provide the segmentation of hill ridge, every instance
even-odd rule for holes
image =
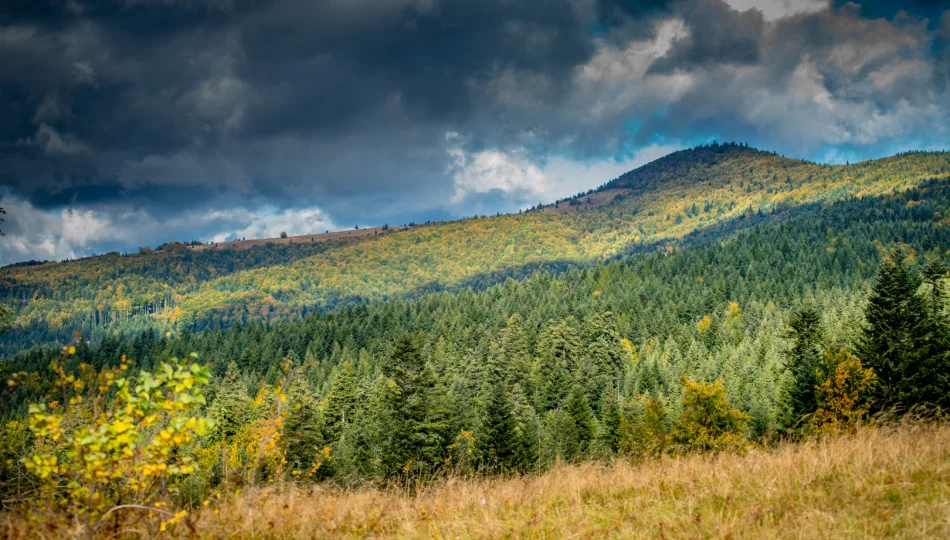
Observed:
[[[446,221],[339,242],[266,243],[247,250],[209,249],[71,261],[67,263],[0,269],[0,301],[17,308],[16,328],[5,339],[22,347],[69,339],[76,330],[90,337],[118,328],[140,328],[145,324],[196,329],[256,319],[280,320],[349,303],[394,298],[416,291],[459,287],[482,275],[521,275],[521,268],[543,268],[548,261],[558,261],[558,267],[591,265],[645,249],[660,249],[690,234],[755,212],[907,190],[931,179],[943,180],[950,176],[950,152],[906,154],[848,166],[819,165],[737,145],[718,145],[671,154],[612,181],[591,197],[592,204],[552,204],[538,211]],[[630,188],[608,187],[636,172]],[[610,196],[593,205],[593,200],[605,194]]]

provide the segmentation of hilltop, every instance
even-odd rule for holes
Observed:
[[[712,230],[735,231],[774,213],[777,220],[785,210],[810,204],[877,195],[909,189],[931,179],[950,177],[950,153],[913,153],[849,165],[823,165],[788,158],[734,144],[706,146],[677,152],[637,169],[573,199],[526,213],[467,219],[399,230],[334,233],[317,243],[314,236],[295,237],[282,244],[270,240],[246,241],[233,246],[254,248],[235,250],[207,249],[90,259],[0,270],[0,299],[17,308],[16,329],[6,340],[17,348],[69,339],[76,330],[91,338],[118,328],[139,329],[149,326],[195,330],[257,319],[284,320],[346,304],[403,297],[468,286],[480,287],[545,268],[558,271],[595,264],[634,252],[666,249],[699,232]]]

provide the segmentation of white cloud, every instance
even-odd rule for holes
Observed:
[[[654,144],[641,148],[631,156],[620,160],[608,159],[576,160],[561,156],[557,156],[536,162],[529,158],[528,152],[523,147],[505,151],[499,150],[485,150],[468,154],[461,146],[462,137],[455,133],[449,133],[446,137],[448,151],[453,163],[447,173],[452,176],[456,190],[448,203],[461,206],[472,194],[482,194],[495,190],[505,193],[509,200],[516,202],[523,208],[541,202],[549,202],[597,187],[629,171],[684,147],[676,144]]]
[[[78,257],[84,254],[86,249],[97,242],[110,241],[130,241],[131,231],[113,225],[109,217],[96,211],[71,208],[63,209],[57,212],[45,212],[24,201],[7,199],[2,204],[7,213],[4,229],[6,236],[0,239],[3,248],[0,254],[0,265],[26,259],[59,260]]]
[[[240,229],[220,232],[214,235],[211,241],[220,242],[236,238],[276,238],[284,231],[290,236],[311,234],[340,229],[320,208],[307,208],[276,212],[272,209],[267,209],[249,214],[242,212],[246,221],[250,221],[249,225]],[[236,212],[228,217],[238,217]]]
[[[647,75],[648,69],[653,62],[668,53],[673,44],[689,37],[689,31],[681,18],[673,18],[659,22],[656,26],[653,39],[635,40],[619,46],[605,41],[598,43],[597,53],[585,64],[576,70],[571,108],[581,112],[583,122],[592,125],[625,115],[644,113],[675,102],[691,88],[693,79],[689,73],[682,73]]]
[[[930,64],[919,59],[912,59],[905,61],[896,60],[880,68],[869,74],[869,79],[879,88],[885,88],[899,81],[917,85],[926,84],[931,77],[932,72],[932,68]]]
[[[452,160],[447,173],[453,177],[455,190],[451,200],[453,204],[461,203],[468,195],[475,193],[487,193],[497,190],[521,199],[534,198],[544,193],[545,181],[543,173],[528,157],[525,149],[519,148],[507,151],[486,150],[468,154],[460,145],[461,141],[457,133],[451,132],[446,135],[447,151]]]
[[[19,198],[6,197],[0,204],[7,211],[6,220],[1,227],[6,236],[0,238],[0,265],[26,260],[56,260],[71,259],[115,250],[128,251],[147,245],[155,246],[170,240],[188,241],[196,239],[218,242],[239,237],[256,238],[277,237],[282,231],[294,236],[340,229],[320,208],[308,208],[277,211],[273,207],[251,210],[234,207],[225,210],[197,211],[170,218],[160,218],[143,211],[124,208],[94,208],[72,207],[52,212],[44,211]]]
[[[631,170],[646,164],[675,151],[682,149],[682,145],[651,144],[640,149],[632,156],[619,161],[610,159],[589,161],[577,161],[558,156],[548,160],[541,169],[545,179],[545,202],[558,199],[595,188]]]
[[[755,9],[762,13],[764,20],[771,21],[795,15],[816,13],[830,8],[830,0],[726,0],[727,5],[740,12]]]

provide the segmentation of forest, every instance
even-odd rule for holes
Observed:
[[[280,317],[251,316],[225,324],[182,324],[155,311],[96,325],[99,331],[20,347],[0,365],[4,386],[0,393],[0,496],[19,519],[12,523],[38,522],[54,531],[78,530],[89,536],[140,524],[185,535],[203,508],[224,509],[232,495],[262,489],[381,489],[420,493],[444,479],[543,478],[544,472],[595,463],[663,463],[671,457],[779,452],[785,443],[860,435],[859,428],[881,415],[928,415],[950,405],[950,319],[947,314],[950,186],[931,162],[943,155],[911,154],[881,164],[918,171],[892,179],[866,163],[833,172],[851,179],[840,195],[801,194],[805,180],[787,196],[733,213],[722,200],[706,209],[684,198],[682,220],[661,230],[662,216],[636,221],[647,203],[638,199],[637,189],[660,190],[655,169],[618,179],[632,194],[604,207],[571,214],[525,214],[426,226],[365,241],[322,246],[269,246],[239,251],[170,251],[43,264],[36,273],[6,268],[8,297],[27,298],[12,307],[67,302],[71,291],[141,288],[161,295],[160,283],[189,288],[171,312],[209,294],[258,290],[257,279],[285,280],[345,251],[361,254],[359,272],[385,274],[366,253],[379,243],[409,262],[420,256],[413,246],[446,246],[396,270],[441,264],[453,233],[473,236],[471,260],[492,260],[497,229],[515,222],[546,223],[599,237],[620,229],[653,230],[650,242],[597,252],[585,241],[575,244],[585,255],[493,273],[460,272],[455,287],[410,288],[411,294],[381,294],[407,281],[365,281],[370,292],[360,299]],[[701,173],[728,164],[731,171],[750,171],[735,159],[789,160],[736,145],[716,145],[693,153]],[[288,306],[303,305],[305,287],[298,294],[270,295]],[[31,332],[19,316],[9,334]],[[805,163],[799,166],[816,175],[826,167]]]

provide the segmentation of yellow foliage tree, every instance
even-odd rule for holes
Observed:
[[[654,457],[663,453],[668,446],[669,436],[666,419],[666,411],[662,403],[658,398],[643,394],[640,398],[642,405],[642,412],[631,419],[627,414],[621,416],[619,448],[621,453],[635,458]]]
[[[869,412],[871,404],[869,397],[877,378],[872,367],[865,368],[860,360],[848,349],[842,349],[837,352],[828,352],[825,361],[827,368],[827,377],[816,388],[819,407],[809,420],[808,431],[815,434],[830,434],[853,429]]]
[[[134,377],[129,374],[129,365],[124,356],[118,368],[102,370],[98,375],[98,386],[90,400],[83,397],[84,379],[66,374],[62,367],[65,359],[76,352],[74,347],[64,348],[62,359],[53,364],[66,405],[60,414],[56,403],[29,406],[29,425],[37,440],[36,449],[25,460],[25,467],[40,480],[40,496],[31,510],[31,518],[45,520],[52,515],[69,516],[78,536],[94,536],[107,516],[121,510],[146,510],[162,515],[161,529],[182,519],[184,513],[172,514],[161,507],[183,477],[195,472],[195,465],[188,452],[181,451],[207,430],[211,421],[194,413],[196,408],[206,402],[200,388],[209,382],[209,369],[194,362],[195,354],[186,359],[170,358],[159,364],[154,372],[141,371]]]
[[[683,410],[676,422],[671,434],[672,441],[684,451],[705,451],[744,450],[748,443],[745,434],[748,422],[751,417],[731,407],[726,398],[725,388],[721,379],[713,383],[703,381],[695,382],[688,380],[684,375],[682,379],[684,386]]]

